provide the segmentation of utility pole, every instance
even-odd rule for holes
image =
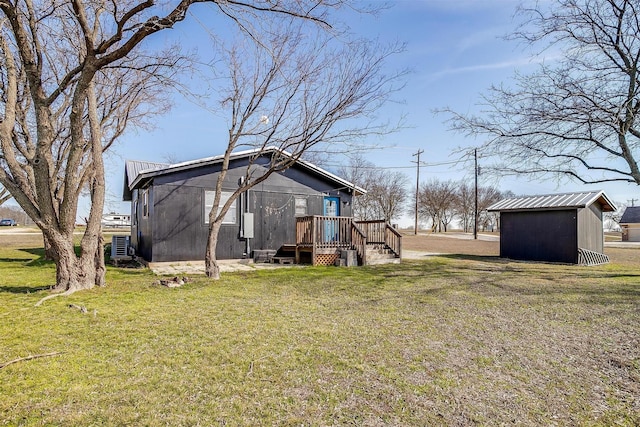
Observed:
[[[416,178],[416,182],[415,205],[415,215],[414,234],[417,235],[418,233],[418,204],[419,184],[419,180],[420,160],[420,156],[425,150],[419,150],[412,156],[417,156],[417,161],[415,161],[417,169]]]
[[[634,207],[634,202],[639,200],[637,199],[633,198],[627,201],[629,201],[631,205],[631,207]]]
[[[477,153],[477,149],[474,149],[474,165],[475,187],[475,192],[474,215],[474,240],[477,240],[478,214],[478,172]]]

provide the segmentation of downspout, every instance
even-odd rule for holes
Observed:
[[[244,201],[243,222],[243,227],[247,225],[245,220],[244,222],[244,214],[249,212],[249,203],[248,194],[249,190],[246,190],[243,194]],[[251,251],[250,240],[249,236],[245,238],[246,244],[246,258],[250,257]],[[247,231],[243,229],[245,236]],[[255,227],[255,222],[251,225]]]

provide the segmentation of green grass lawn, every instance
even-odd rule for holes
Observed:
[[[397,265],[363,268],[287,268],[228,274],[215,283],[199,278],[180,288],[171,289],[153,284],[157,277],[144,270],[109,269],[107,287],[49,300],[39,307],[33,305],[49,292],[42,288],[55,280],[53,265],[39,261],[40,251],[0,246],[0,364],[31,355],[58,354],[16,362],[0,369],[0,425],[51,425],[232,426],[417,425],[640,425],[640,268],[612,264],[592,267],[507,262],[496,258],[440,257]],[[72,304],[87,307],[88,314],[68,307]]]

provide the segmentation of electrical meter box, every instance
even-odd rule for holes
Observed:
[[[246,212],[247,213],[243,213],[243,226],[241,231],[241,235],[240,237],[248,239],[250,238],[254,238],[254,214]]]

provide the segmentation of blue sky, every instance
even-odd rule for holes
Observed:
[[[513,0],[400,0],[376,16],[345,15],[345,21],[353,33],[389,42],[399,41],[407,44],[406,51],[394,58],[391,69],[410,69],[404,90],[394,97],[400,102],[388,104],[379,113],[380,118],[394,120],[405,114],[407,128],[379,140],[363,141],[364,144],[375,143],[388,148],[367,153],[366,158],[378,166],[402,171],[408,175],[411,188],[415,185],[415,151],[424,150],[421,159],[425,164],[420,171],[421,181],[436,178],[442,180],[472,179],[472,171],[462,165],[447,164],[461,157],[455,151],[461,147],[473,147],[482,143],[447,130],[446,116],[433,114],[435,109],[450,107],[460,112],[474,112],[480,96],[491,84],[508,83],[514,71],[526,72],[535,66],[519,44],[502,39],[516,25],[512,18],[518,2]],[[184,161],[221,154],[224,149],[225,124],[209,113],[176,95],[176,104],[172,111],[156,120],[156,130],[132,132],[125,135],[107,158],[107,211],[129,212],[129,203],[122,203],[124,159],[164,161],[169,157]],[[497,181],[493,178],[481,177],[481,185],[494,185],[517,194],[535,194],[602,189],[615,201],[624,203],[640,194],[635,184],[603,184],[588,186],[570,182],[558,184],[554,181],[531,181],[509,177]],[[191,21],[166,34],[189,44],[197,27]],[[328,160],[328,169],[345,159]],[[86,216],[85,212],[81,208],[78,217]],[[220,135],[220,144],[216,144],[216,135]]]

